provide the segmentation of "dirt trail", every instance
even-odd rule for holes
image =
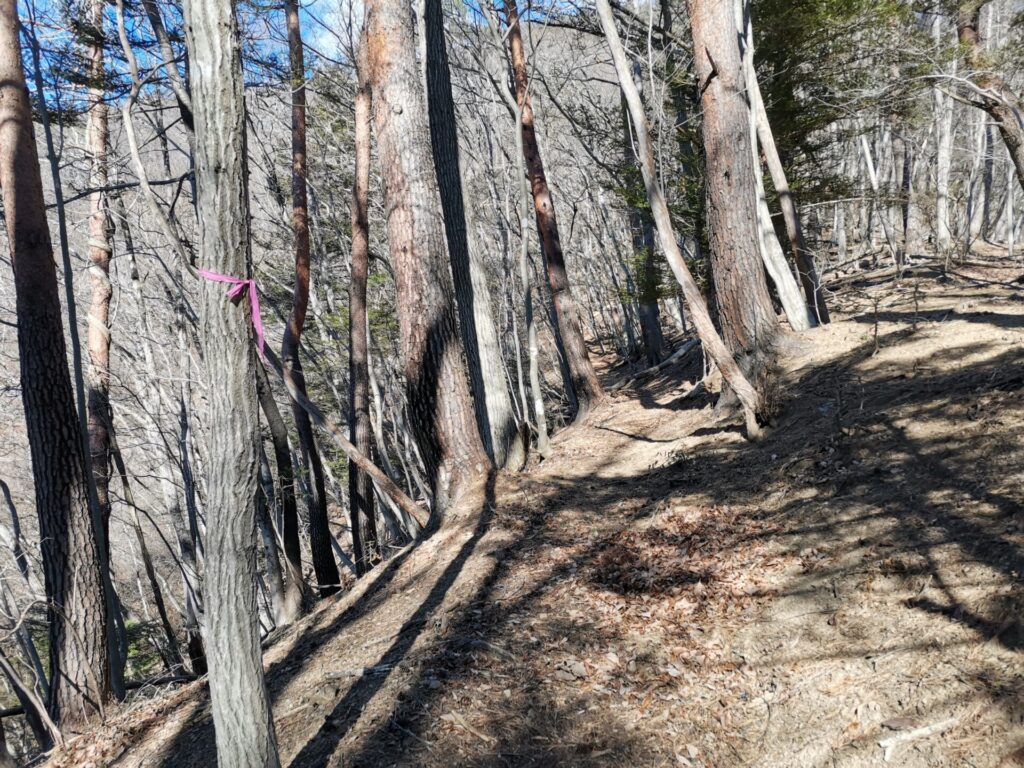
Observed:
[[[1024,477],[1024,303],[1014,287],[937,283],[922,269],[899,285],[861,280],[838,300],[837,322],[807,334],[807,344],[786,352],[782,375],[785,410],[776,428],[758,445],[743,441],[736,421],[718,422],[706,394],[687,395],[694,371],[676,368],[618,395],[582,425],[557,435],[553,458],[521,477],[499,477],[478,489],[442,533],[403,554],[276,641],[266,657],[283,760],[291,766],[671,765],[698,766],[1024,766],[1024,589]],[[212,732],[202,688],[198,685],[140,704],[54,758],[52,765],[213,766]]]

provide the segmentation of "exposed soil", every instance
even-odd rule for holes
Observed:
[[[275,641],[266,656],[282,758],[290,766],[492,766],[612,765],[756,766],[1024,766],[1024,511],[1024,287],[1016,284],[1022,270],[997,270],[980,263],[959,266],[956,278],[940,277],[924,264],[897,285],[887,278],[858,277],[835,300],[836,322],[785,348],[780,373],[781,417],[762,443],[745,442],[738,421],[715,413],[703,388],[687,397],[701,366],[693,358],[620,392],[578,426],[556,435],[554,457],[520,476],[500,476],[475,491],[438,535],[399,556]],[[53,758],[52,765],[211,766],[215,757],[204,688],[196,684],[137,704]]]

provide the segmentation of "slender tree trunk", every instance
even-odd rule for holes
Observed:
[[[286,5],[292,97],[291,124],[292,150],[292,224],[294,236],[295,280],[292,306],[282,343],[282,362],[302,394],[308,394],[299,354],[300,343],[309,301],[310,255],[310,242],[306,185],[306,105],[305,72],[298,0],[287,0]],[[298,432],[303,461],[310,473],[312,496],[309,512],[309,524],[311,557],[321,596],[328,596],[340,589],[340,575],[331,548],[326,489],[322,461],[308,414],[294,401],[292,409]]]
[[[449,257],[451,262],[460,324],[478,425],[485,449],[496,467],[520,470],[525,462],[526,454],[512,407],[491,307],[490,294],[480,254],[469,246],[460,167],[457,128],[445,36],[441,0],[425,0],[424,15],[428,109],[433,157],[440,193]]]
[[[64,726],[73,726],[100,714],[110,695],[110,671],[107,647],[107,609],[101,570],[100,531],[94,530],[82,443],[67,363],[62,317],[29,101],[22,67],[18,17],[14,0],[1,0],[0,5],[0,179],[16,296],[22,395],[32,462],[50,626],[51,713]]]
[[[753,35],[749,17],[749,6],[745,0],[735,0],[736,26],[742,31],[741,46],[743,81],[748,104],[748,119],[757,215],[757,242],[762,261],[773,283],[789,324],[796,332],[804,331],[816,322],[814,315],[810,313],[787,262],[775,231],[767,201],[758,149],[758,86],[753,56]]]
[[[566,268],[554,206],[536,136],[534,113],[530,95],[526,60],[516,0],[505,0],[508,39],[517,102],[520,108],[524,158],[531,183],[536,219],[551,295],[558,344],[570,377],[564,383],[574,419],[580,417],[603,397],[603,391],[588,354]]]
[[[879,219],[890,251],[897,266],[901,266],[901,253],[888,215],[887,204],[880,200],[880,192],[879,175],[876,169],[871,148],[866,134],[862,133],[860,137],[862,153],[866,168],[872,196],[872,208]],[[870,246],[872,231],[869,214],[869,223],[867,237]]]
[[[88,428],[91,467],[105,532],[109,536],[110,501],[109,496],[110,468],[110,452],[107,425],[111,420],[109,397],[109,366],[110,338],[109,309],[112,292],[109,271],[112,252],[112,241],[104,191],[95,191],[90,196],[90,208],[88,249],[90,264],[91,299],[87,327],[87,344],[89,355],[87,374]],[[104,3],[100,0],[92,0],[88,50],[90,83],[87,133],[91,155],[90,185],[98,190],[108,185],[107,155],[108,139],[108,122],[103,83],[105,78],[104,53]]]
[[[632,117],[637,135],[642,172],[653,215],[666,256],[683,292],[699,337],[707,353],[718,366],[725,380],[733,389],[745,409],[748,433],[753,438],[760,434],[759,422],[764,419],[762,397],[745,376],[715,329],[704,300],[680,252],[672,226],[669,211],[657,175],[649,127],[640,96],[633,82],[630,66],[616,29],[613,14],[608,0],[598,0],[597,7],[601,23],[612,54],[621,87]],[[741,153],[737,157],[749,157],[749,153]],[[731,18],[731,13],[726,5],[725,10]]]
[[[227,301],[222,284],[207,281],[201,286],[203,351],[207,370],[208,426],[206,590],[206,646],[218,765],[222,768],[276,768],[280,765],[268,694],[264,680],[258,618],[256,579],[257,546],[254,501],[257,488],[259,431],[255,377],[255,357],[248,301],[235,308]],[[244,96],[238,28],[231,0],[189,0],[185,5],[187,44],[191,60],[196,132],[196,161],[199,254],[204,267],[243,279],[250,277]]]
[[[137,507],[122,454],[118,447],[114,430],[109,430],[111,456],[119,475],[125,502],[132,512],[131,525],[137,541],[143,565],[153,596],[154,603],[164,634],[166,649],[163,653],[173,672],[180,672],[184,666],[176,636],[171,624],[163,597],[163,592],[159,584],[151,555],[142,528]]]
[[[989,0],[962,0],[955,14],[955,20],[959,41],[966,54],[967,61],[973,71],[970,77],[976,88],[970,95],[995,124],[1006,146],[1016,170],[1018,183],[1024,188],[1024,105],[1002,76],[992,70],[992,64],[982,46],[980,30],[980,17],[982,9]]]
[[[813,254],[807,246],[801,222],[770,125],[753,63],[753,39],[748,0],[746,4],[746,39],[750,47],[750,63],[747,69],[748,92],[756,122],[756,134],[777,194],[782,212],[790,245],[804,292],[807,307],[812,311],[811,318],[826,325],[830,320]]]
[[[706,163],[706,216],[716,297],[724,340],[742,369],[760,391],[763,378],[772,361],[779,328],[768,293],[763,267],[752,244],[757,243],[757,206],[752,151],[735,17],[729,5],[715,0],[687,0],[695,53],[695,69],[700,90],[703,115],[702,131]]]
[[[466,485],[486,471],[489,463],[478,432],[463,364],[464,353],[456,318],[454,291],[447,262],[439,192],[430,153],[430,136],[420,76],[415,60],[414,27],[401,0],[375,0],[367,4],[367,77],[372,89],[373,115],[383,179],[391,261],[395,271],[400,340],[412,427],[429,477],[436,515],[444,512]]]
[[[944,92],[942,84],[940,83],[933,88],[935,109],[936,140],[936,248],[940,254],[947,254],[952,248],[952,231],[950,223],[949,202],[949,192],[950,172],[952,164],[954,103],[952,98]],[[936,14],[933,23],[933,37],[936,44],[941,46],[945,21],[941,14]]]
[[[266,372],[262,366],[256,366],[257,393],[271,436],[280,489],[281,531],[282,547],[284,554],[284,598],[281,615],[277,618],[280,624],[292,623],[301,614],[306,590],[302,570],[298,512],[295,493],[295,479],[288,437],[287,428],[275,401]]]
[[[350,349],[350,440],[359,452],[369,457],[372,450],[372,430],[369,406],[369,381],[367,291],[369,258],[368,195],[371,153],[370,133],[371,109],[371,88],[367,81],[366,42],[363,36],[357,61],[358,83],[355,101],[354,146],[355,169],[351,205],[352,239],[349,317]],[[354,557],[360,576],[371,567],[371,542],[364,540],[364,526],[369,531],[375,520],[373,492],[370,478],[355,465],[349,464],[350,522]]]
[[[270,511],[275,499],[273,478],[265,452],[260,445],[259,486],[255,499],[257,520],[263,545],[264,557],[268,582],[269,600],[275,626],[280,628],[294,620],[290,615],[283,571],[278,553],[278,544]]]
[[[661,326],[658,299],[660,285],[655,248],[653,219],[649,208],[631,204],[628,211],[629,221],[637,278],[638,315],[646,358],[649,365],[657,365],[663,359],[664,341]],[[640,162],[636,155],[633,131],[630,120],[628,106],[623,98],[622,108],[624,127],[624,152],[627,165],[638,169]],[[639,63],[634,63],[632,69],[633,82],[642,100],[643,96],[643,78]],[[628,317],[625,324],[629,327]]]

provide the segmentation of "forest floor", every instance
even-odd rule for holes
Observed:
[[[706,393],[687,396],[701,365],[694,359],[616,393],[581,425],[557,434],[552,457],[519,476],[498,476],[465,500],[439,534],[398,556],[276,640],[265,656],[282,758],[290,766],[778,766],[1024,766],[1024,294],[1020,269],[998,269],[979,260],[944,276],[924,262],[897,283],[883,273],[849,278],[834,300],[836,321],[785,347],[779,377],[784,406],[775,429],[759,444],[744,441],[737,420],[716,414]],[[197,684],[138,703],[52,758],[52,765],[213,766],[213,737],[204,687]]]

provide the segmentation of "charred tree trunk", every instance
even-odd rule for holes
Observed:
[[[357,65],[358,85],[355,102],[354,145],[355,166],[351,205],[352,237],[349,332],[350,336],[350,440],[359,452],[368,457],[372,450],[372,430],[370,413],[367,296],[369,257],[368,195],[371,152],[370,140],[371,100],[370,85],[367,81],[366,40],[361,39]],[[349,464],[350,522],[354,557],[358,572],[361,576],[371,567],[375,528],[373,489],[369,476],[353,464]]]
[[[714,0],[687,0],[695,53],[694,58],[703,115],[702,131],[706,166],[706,219],[720,323],[724,340],[743,371],[760,392],[765,374],[773,358],[779,327],[769,296],[763,267],[757,253],[758,228],[755,173],[736,24],[731,5]]]
[[[420,76],[415,57],[413,22],[401,0],[375,0],[367,5],[367,77],[372,89],[373,113],[384,187],[390,254],[395,273],[400,340],[412,427],[429,477],[436,514],[443,512],[458,496],[462,489],[486,470],[489,463],[480,438],[463,364],[464,352],[457,325],[454,292],[447,262],[439,193],[431,157],[430,136]]]
[[[207,370],[209,414],[206,551],[206,647],[218,766],[235,768],[276,768],[280,765],[271,710],[263,673],[258,620],[256,577],[257,548],[254,500],[257,488],[259,432],[255,378],[256,362],[248,301],[235,308],[226,298],[222,284],[208,281],[201,286],[203,351]],[[196,131],[196,160],[199,253],[204,267],[242,279],[250,277],[244,96],[238,28],[231,0],[190,0],[185,6],[187,44],[193,66],[192,77]]]
[[[517,101],[520,111],[523,152],[531,185],[537,225],[550,289],[558,345],[570,377],[564,383],[574,419],[578,418],[603,397],[603,391],[588,354],[566,268],[554,206],[537,140],[532,102],[529,92],[527,65],[518,14],[517,0],[505,0],[508,41]]]
[[[64,726],[79,724],[101,713],[110,695],[110,670],[107,641],[107,609],[102,573],[101,531],[95,529],[90,503],[86,464],[67,363],[62,316],[29,101],[22,67],[18,17],[14,0],[1,0],[0,5],[0,179],[16,296],[22,396],[31,455],[50,625],[51,713]]]
[[[434,164],[437,176],[461,328],[478,426],[487,453],[498,468],[521,469],[527,458],[513,411],[491,307],[489,289],[479,254],[471,252],[468,239],[461,177],[456,120],[444,30],[441,0],[425,0],[424,15],[428,109]]]
[[[286,4],[292,99],[291,120],[292,154],[292,223],[294,236],[295,280],[292,306],[282,343],[282,363],[301,392],[307,394],[299,350],[309,299],[310,263],[310,241],[306,184],[306,106],[305,73],[298,0],[288,0]],[[340,575],[332,552],[323,464],[308,414],[293,400],[292,409],[298,432],[302,457],[309,472],[312,492],[309,513],[309,525],[311,557],[321,597],[336,593],[340,586]]]

